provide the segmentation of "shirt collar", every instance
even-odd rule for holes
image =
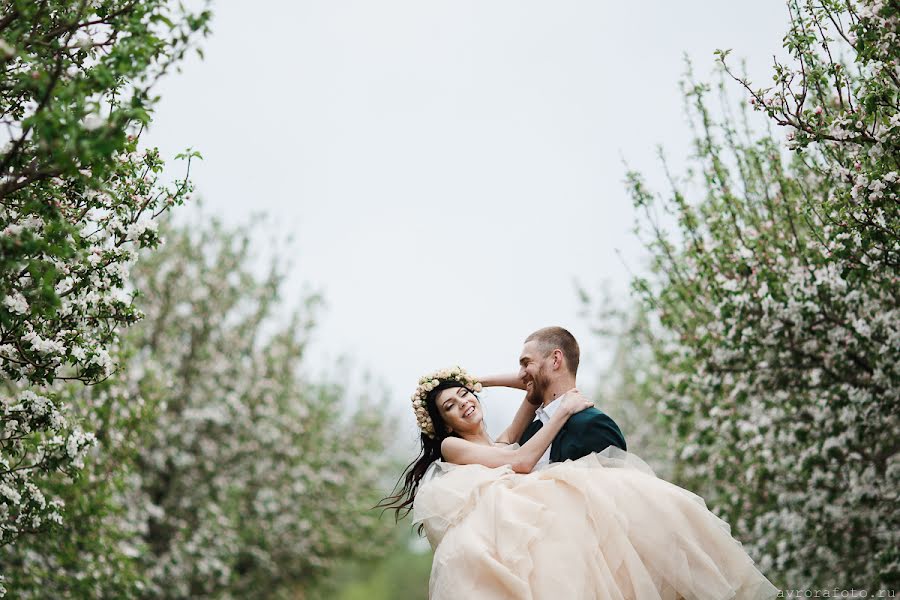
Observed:
[[[559,409],[561,401],[565,394],[562,394],[547,405],[545,406],[539,406],[536,411],[536,416],[543,422],[549,421],[555,412]]]

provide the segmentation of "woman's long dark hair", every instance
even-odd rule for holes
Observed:
[[[395,510],[395,521],[399,521],[411,512],[419,484],[427,469],[432,463],[441,458],[441,442],[448,437],[459,437],[455,432],[450,433],[438,411],[436,400],[439,393],[446,389],[466,387],[471,394],[475,392],[457,380],[441,380],[437,386],[426,395],[426,407],[429,415],[434,425],[435,437],[429,437],[424,433],[420,433],[420,439],[421,445],[419,454],[405,469],[399,478],[393,489],[395,493],[382,499],[375,507],[385,510],[391,509]],[[420,524],[417,529],[420,535],[424,526]]]

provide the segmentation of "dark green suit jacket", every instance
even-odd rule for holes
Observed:
[[[607,415],[592,406],[571,416],[554,439],[551,446],[549,458],[551,462],[560,462],[570,459],[574,460],[593,452],[598,452],[611,445],[627,450],[624,436],[616,423]],[[539,420],[535,420],[526,429],[518,442],[524,445],[544,424]]]

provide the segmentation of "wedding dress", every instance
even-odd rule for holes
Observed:
[[[779,591],[760,572],[737,540],[731,538],[729,525],[709,511],[702,497],[661,479],[636,455],[612,446],[574,461],[555,463],[529,474],[517,474],[508,466],[490,468],[480,465],[457,465],[437,460],[424,475],[414,502],[413,522],[422,524],[435,554],[428,591],[430,600],[545,600],[750,600],[775,598]]]

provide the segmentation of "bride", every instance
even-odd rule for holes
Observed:
[[[444,369],[421,378],[412,400],[421,436],[421,453],[405,470],[400,491],[378,505],[395,509],[398,517],[412,511],[414,524],[426,535],[435,553],[428,590],[430,600],[469,598],[480,600],[539,599],[668,600],[691,599],[714,600],[775,598],[779,592],[756,568],[738,541],[731,537],[729,525],[709,511],[700,496],[656,477],[651,468],[634,454],[613,446],[581,458],[534,468],[568,418],[594,404],[576,390],[567,392],[548,422],[523,444],[514,443],[534,417],[535,408],[530,387],[512,423],[495,441],[488,437],[478,396],[483,385],[461,368]],[[504,384],[513,377],[497,379],[491,383]]]

